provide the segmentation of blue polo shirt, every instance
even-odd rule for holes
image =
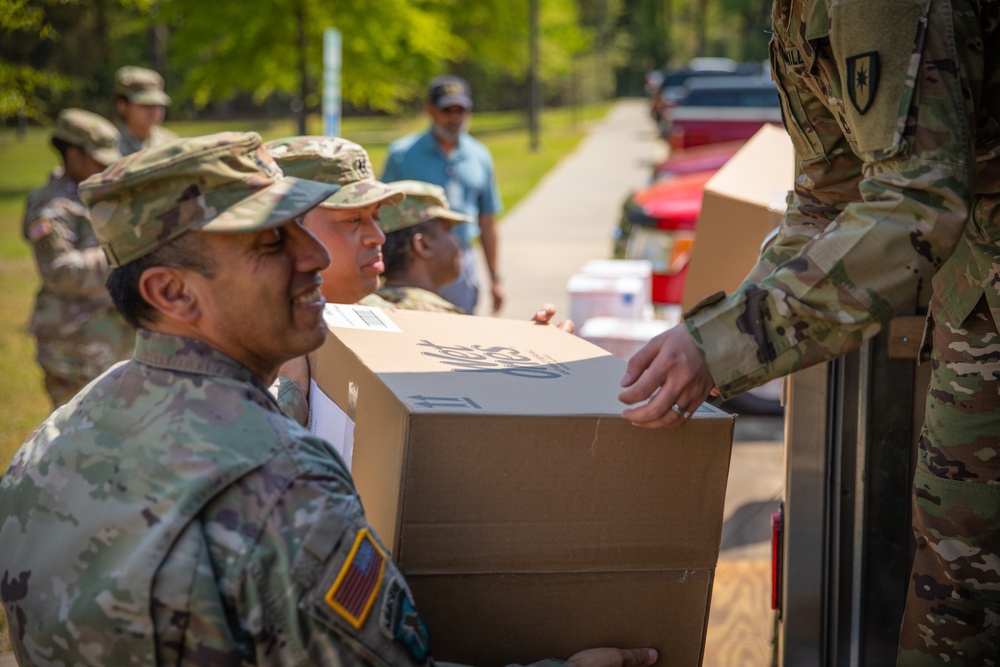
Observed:
[[[454,228],[464,247],[469,247],[474,239],[479,236],[478,218],[480,214],[494,214],[502,211],[502,203],[496,181],[492,156],[484,145],[466,133],[461,134],[457,145],[450,155],[446,156],[429,130],[408,135],[389,145],[382,181],[387,182],[410,179],[433,183],[444,187],[451,208],[471,217],[473,222],[460,224]]]

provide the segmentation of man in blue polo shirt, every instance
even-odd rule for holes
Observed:
[[[463,246],[463,272],[459,279],[443,288],[440,295],[470,313],[474,312],[479,292],[475,258],[472,244],[476,237],[480,238],[491,280],[492,313],[500,310],[504,298],[498,267],[498,239],[495,216],[503,207],[496,181],[492,156],[487,148],[468,134],[467,130],[472,108],[472,102],[467,82],[457,76],[440,76],[431,81],[425,109],[432,121],[430,129],[403,137],[390,145],[382,181],[386,182],[409,179],[429,182],[442,186],[453,209],[471,218],[472,222],[460,224],[454,229]]]

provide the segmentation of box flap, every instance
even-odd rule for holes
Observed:
[[[757,261],[762,243],[769,232],[779,225],[786,206],[786,194],[793,187],[795,160],[791,142],[783,129],[765,124],[707,183],[697,225],[694,245],[685,281],[682,308],[688,310],[703,298],[721,290],[729,293],[738,287]]]
[[[375,374],[412,413],[456,414],[472,412],[482,414],[583,415],[619,415],[624,406],[617,399],[626,363],[583,339],[551,326],[537,325],[527,321],[398,310],[386,312],[361,306],[338,307],[371,314],[391,322],[396,331],[380,327],[379,331],[333,326],[330,333],[349,349],[358,360]]]

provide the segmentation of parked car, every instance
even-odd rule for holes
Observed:
[[[658,90],[651,97],[651,109],[654,120],[659,123],[670,108],[687,93],[687,82],[699,79],[740,76],[759,76],[769,71],[769,66],[759,62],[747,62],[739,63],[727,58],[694,58],[683,68],[666,71]]]
[[[701,206],[705,183],[716,171],[710,170],[683,175],[656,183],[631,195],[625,201],[615,240],[615,257],[650,260],[653,268],[652,285],[652,302],[659,305],[680,303],[689,259],[694,240],[694,229]]]
[[[664,114],[664,124],[669,127],[668,139],[672,149],[684,149],[707,144],[748,139],[766,123],[780,125],[782,121],[780,105],[775,84],[769,77],[760,76],[695,78],[686,84],[687,92]]]
[[[711,171],[721,168],[736,152],[746,141],[736,141],[705,145],[683,150],[672,151],[668,159],[654,167],[651,182],[655,182],[672,179],[684,175],[704,171]]]

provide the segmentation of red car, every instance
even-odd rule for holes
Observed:
[[[672,179],[660,181],[626,199],[618,231],[619,239],[616,250],[616,256],[632,259],[648,259],[653,263],[652,298],[653,304],[678,304],[681,300],[688,263],[693,246],[695,225],[700,212],[705,184],[717,169],[676,176]]]
[[[714,171],[722,167],[739,149],[745,143],[745,139],[736,141],[705,145],[689,149],[673,151],[668,159],[655,167],[653,175],[653,182],[672,179],[683,175],[706,171]]]

